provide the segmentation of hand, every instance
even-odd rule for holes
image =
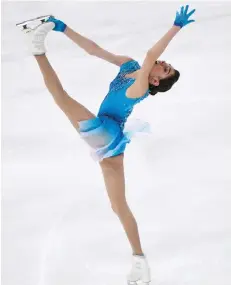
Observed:
[[[181,28],[193,22],[195,22],[195,20],[189,20],[189,18],[195,11],[195,9],[194,9],[189,13],[187,14],[189,6],[190,5],[186,5],[186,7],[182,6],[181,9],[180,14],[177,10],[176,15],[176,17],[174,23],[174,25],[179,27]]]
[[[60,20],[57,19],[52,16],[47,20],[47,22],[51,22],[55,23],[55,27],[53,29],[54,31],[63,32],[64,32],[66,28],[66,24]]]

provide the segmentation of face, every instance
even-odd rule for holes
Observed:
[[[154,65],[153,66],[152,70],[149,77],[149,82],[154,85],[157,86],[158,86],[161,79],[165,79],[174,75],[175,70],[174,69],[170,64],[168,64],[164,61],[156,61]]]

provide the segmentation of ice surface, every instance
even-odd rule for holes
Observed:
[[[80,3],[70,2],[3,2],[2,9],[2,187],[2,280],[4,285],[90,285],[111,285],[126,284],[125,277],[130,267],[130,248],[120,223],[111,210],[98,165],[90,158],[88,149],[63,114],[55,105],[45,88],[38,68],[32,56],[28,54],[22,35],[14,24],[27,19],[51,13],[62,19],[73,28],[114,53],[130,55],[141,63],[148,48],[160,38],[171,25],[179,3],[159,2]],[[231,3],[192,3],[197,10],[195,15],[196,23],[185,28],[172,42],[161,58],[165,59],[182,72],[180,80],[170,92],[147,99],[135,109],[132,118],[148,121],[152,128],[152,135],[135,138],[127,148],[126,157],[127,197],[137,219],[144,249],[149,259],[153,274],[153,284],[164,285],[231,285],[231,228],[230,224],[231,208],[231,134],[230,130],[231,108],[230,68],[231,64]],[[51,33],[47,39],[48,56],[68,93],[88,107],[92,112],[96,112],[108,89],[108,85],[118,71],[117,67],[88,55],[59,33]]]

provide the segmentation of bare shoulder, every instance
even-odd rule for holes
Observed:
[[[143,96],[147,91],[149,88],[149,77],[154,61],[152,55],[151,56],[148,52],[142,66],[137,75],[137,77],[134,83],[127,89],[126,96],[130,98],[139,98]]]
[[[134,61],[134,59],[128,56],[122,56],[118,55],[116,56],[117,58],[117,65],[120,66],[128,62],[133,61]]]

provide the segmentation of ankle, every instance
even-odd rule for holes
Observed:
[[[133,256],[145,257],[145,254],[142,252],[133,252]]]
[[[34,56],[36,59],[39,58],[46,56],[46,55],[45,51],[43,54],[37,54],[39,55],[34,54]]]

